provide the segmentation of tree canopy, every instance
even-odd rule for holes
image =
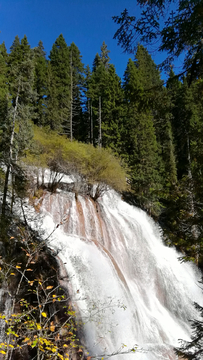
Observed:
[[[142,0],[137,0],[138,5],[141,7],[141,15],[138,17],[129,14],[127,8],[118,16],[113,17],[114,21],[119,27],[114,36],[114,37],[126,52],[133,52],[139,41],[145,45],[155,45],[159,51],[167,51],[167,57],[161,65],[167,68],[174,62],[174,59],[184,53],[184,60],[183,69],[190,74],[191,80],[198,77],[202,74],[203,56],[203,0],[152,0],[148,1]]]

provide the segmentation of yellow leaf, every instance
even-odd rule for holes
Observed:
[[[30,269],[25,270],[28,271],[33,271],[33,270],[29,268]]]
[[[5,354],[6,354],[6,352],[2,350],[0,350],[0,353]]]
[[[53,286],[47,286],[46,289],[48,290],[53,288]]]
[[[19,269],[22,267],[17,265],[16,264],[16,268]]]
[[[37,326],[37,330],[40,330],[41,329],[41,325],[38,323],[35,325]]]
[[[10,273],[10,275],[15,275],[15,273]]]
[[[26,342],[30,340],[31,339],[26,337],[23,341],[24,342]]]
[[[47,317],[47,314],[44,312],[43,312],[40,314],[44,317]]]
[[[51,324],[50,329],[53,333],[55,331],[55,327],[56,326],[52,325]]]

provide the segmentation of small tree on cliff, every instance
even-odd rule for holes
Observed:
[[[195,302],[195,307],[198,311],[200,315],[200,319],[196,320],[192,320],[191,323],[192,332],[191,341],[181,341],[181,345],[180,347],[175,349],[176,353],[179,357],[180,358],[191,360],[201,360],[203,356],[203,307],[196,303]]]

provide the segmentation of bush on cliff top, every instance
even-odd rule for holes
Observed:
[[[126,188],[126,172],[121,165],[120,160],[113,155],[112,151],[108,149],[96,148],[89,144],[85,144],[74,141],[72,142],[64,136],[60,136],[55,132],[35,127],[34,130],[34,138],[32,148],[26,155],[25,162],[40,167],[49,167],[51,170],[69,175],[71,174],[78,175],[89,184],[92,185],[99,183],[104,184],[113,188],[117,191],[124,191]]]

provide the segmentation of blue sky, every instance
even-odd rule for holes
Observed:
[[[112,20],[112,16],[119,15],[126,7],[129,11],[129,13],[134,15],[139,14],[139,9],[136,5],[136,0],[39,0],[0,0],[0,43],[5,42],[8,52],[16,35],[22,38],[25,34],[32,48],[36,46],[41,39],[48,57],[52,46],[58,36],[62,33],[68,46],[73,42],[77,45],[81,53],[84,65],[89,64],[91,68],[93,60],[97,52],[99,52],[103,41],[107,44],[108,48],[111,52],[110,54],[111,62],[115,65],[117,74],[122,78],[130,55],[123,54],[121,47],[117,46],[116,40],[112,40],[117,27]],[[157,64],[164,58],[157,51],[153,55],[154,60]]]

